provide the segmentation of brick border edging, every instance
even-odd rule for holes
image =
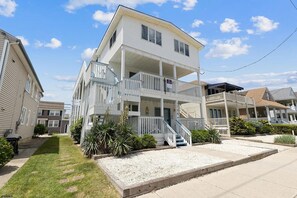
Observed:
[[[135,184],[133,185],[127,186],[123,183],[117,178],[98,160],[97,163],[103,171],[107,177],[115,187],[121,196],[122,197],[133,197],[148,193],[154,190],[156,190],[177,184],[184,181],[214,172],[231,167],[250,162],[265,158],[266,157],[273,154],[278,153],[278,149],[269,149],[271,150],[261,152],[261,153],[251,155],[242,159],[234,161],[228,160],[218,163],[190,170],[159,178],[143,182],[139,184]]]

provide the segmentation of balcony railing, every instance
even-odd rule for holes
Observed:
[[[236,102],[236,101],[240,103],[244,103],[252,105],[254,104],[254,102],[252,98],[240,95],[233,93],[231,93],[225,92],[226,99],[227,101],[231,101]],[[224,100],[224,92],[219,93],[206,96],[206,102],[213,102],[220,101]]]
[[[200,130],[205,129],[205,122],[203,118],[180,118],[177,120],[187,128],[190,130]]]
[[[141,82],[141,88],[146,90],[149,91],[157,91],[165,93],[172,93],[189,96],[196,97],[200,97],[201,95],[201,87],[195,84],[190,83],[172,79],[170,78],[166,78],[159,76],[151,74],[140,72],[136,74],[130,79],[142,81]]]
[[[223,126],[227,125],[227,118],[209,118],[208,120],[211,125],[216,126]]]

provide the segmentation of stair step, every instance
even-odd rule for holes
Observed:
[[[181,139],[182,137],[181,136],[177,134],[176,137],[176,139]]]
[[[176,143],[180,142],[184,142],[184,140],[182,139],[176,139]]]
[[[176,145],[178,147],[183,146],[187,146],[187,143],[185,142],[177,142]]]

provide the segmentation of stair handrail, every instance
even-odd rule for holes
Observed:
[[[176,129],[178,134],[182,136],[187,143],[187,145],[192,146],[192,138],[191,133],[188,128],[187,128],[181,123],[177,120],[176,121]]]
[[[163,120],[164,135],[165,139],[170,146],[176,147],[176,135],[177,135],[175,131],[171,128],[167,122]]]

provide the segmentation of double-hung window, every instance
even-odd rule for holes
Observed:
[[[58,110],[50,110],[50,111],[49,115],[52,116],[60,116],[60,111]]]
[[[147,27],[149,26],[142,25],[141,28],[141,38],[145,40],[149,41],[158,45],[162,46],[162,33],[152,28]]]
[[[174,51],[180,53],[184,55],[189,56],[189,45],[175,39],[174,40]]]
[[[118,31],[115,31],[110,39],[110,44],[109,42],[110,45],[110,49],[116,41],[116,32]]]
[[[25,85],[25,89],[29,94],[31,89],[31,85],[32,81],[31,83],[32,80],[30,76],[28,74],[28,77]]]
[[[26,122],[27,117],[26,119],[27,114],[26,116],[27,112],[27,108],[25,107],[23,107],[22,110],[20,118],[20,124],[24,125]]]
[[[49,120],[48,123],[48,127],[59,127],[59,120]]]

